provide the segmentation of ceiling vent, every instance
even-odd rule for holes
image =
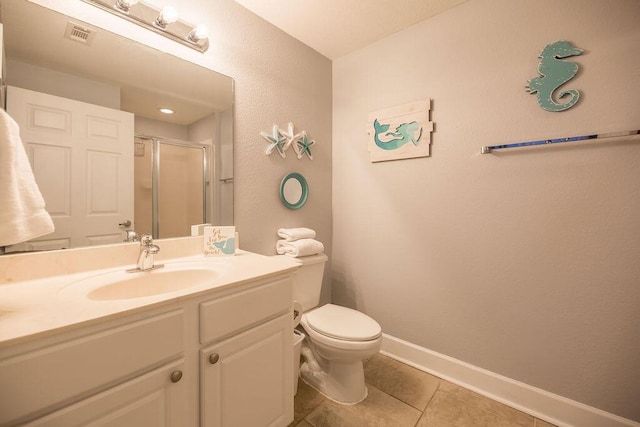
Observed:
[[[65,32],[65,38],[85,44],[90,45],[95,35],[96,31],[85,26],[69,21],[67,24]]]

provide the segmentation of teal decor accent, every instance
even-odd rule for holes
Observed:
[[[286,158],[286,152],[292,145],[298,159],[300,159],[306,154],[311,161],[313,159],[310,147],[317,142],[314,140],[309,140],[306,131],[295,133],[294,123],[289,122],[287,130],[283,130],[274,124],[271,134],[262,131],[261,134],[270,144],[265,151],[265,155],[269,155],[275,150],[279,153],[282,158]]]
[[[387,124],[380,124],[377,118],[374,122],[375,135],[374,136],[375,142],[377,146],[385,150],[394,150],[411,141],[416,146],[419,144],[422,137],[423,130],[416,121],[401,124],[395,128],[395,132],[387,132],[390,126]],[[385,141],[380,139],[380,135],[393,138]],[[418,132],[417,139],[416,136],[416,132]]]
[[[294,124],[291,122],[289,122],[287,131],[280,129],[280,133],[287,139],[284,145],[285,152],[289,147],[293,145],[296,151],[296,147],[295,143],[301,139],[304,131],[296,134],[294,130]]]
[[[231,255],[235,253],[235,240],[234,238],[230,238],[230,239],[219,242],[215,242],[212,244],[224,254],[227,255]]]
[[[295,172],[285,175],[281,182],[280,189],[280,197],[283,204],[290,209],[298,209],[306,204],[308,197],[309,190],[307,182],[303,175]]]
[[[235,226],[205,226],[203,230],[204,236],[204,256],[215,256],[234,255],[236,247],[235,240]]]
[[[306,131],[303,131],[300,139],[296,140],[296,144],[293,149],[296,151],[298,159],[300,159],[306,154],[310,160],[314,160],[313,159],[310,147],[315,144],[315,140],[308,140]]]
[[[537,99],[540,106],[546,111],[557,112],[567,110],[576,104],[580,95],[579,90],[571,89],[559,92],[557,98],[559,100],[567,96],[571,97],[564,103],[559,103],[554,100],[553,95],[558,88],[573,78],[578,73],[578,65],[572,62],[563,61],[563,59],[583,54],[583,50],[573,47],[568,41],[558,41],[549,44],[544,48],[539,57],[541,58],[538,70],[541,77],[536,77],[529,80],[525,90],[532,94],[537,94]]]
[[[389,107],[369,113],[367,117],[367,129],[368,137],[367,144],[371,162],[377,162],[424,157],[430,157],[431,134],[433,130],[434,123],[430,120],[431,100],[429,98],[400,105]]]
[[[271,144],[266,148],[265,154],[270,155],[275,149],[279,153],[282,158],[285,158],[286,156],[285,152],[288,147],[287,141],[288,143],[287,137],[284,136],[280,130],[277,125],[273,125],[272,134],[269,134],[265,132],[261,132],[261,135]]]

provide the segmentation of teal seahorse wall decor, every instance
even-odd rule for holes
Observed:
[[[409,142],[411,142],[416,146],[419,144],[422,137],[423,130],[416,121],[414,121],[407,123],[403,123],[396,127],[395,132],[388,132],[390,125],[386,124],[380,124],[377,118],[374,122],[374,127],[375,133],[374,138],[377,146],[385,150],[394,150],[399,148]],[[391,137],[391,139],[383,140],[380,137],[381,135],[385,137]],[[417,138],[416,136],[416,132],[418,132]]]
[[[527,92],[533,94],[537,94],[537,99],[540,106],[546,111],[557,112],[567,110],[576,104],[580,95],[579,91],[574,89],[565,90],[558,93],[557,99],[561,100],[567,96],[569,96],[568,100],[563,103],[556,102],[553,96],[555,91],[561,86],[573,78],[578,73],[578,65],[572,62],[562,60],[564,59],[582,54],[584,50],[573,47],[569,42],[560,40],[547,45],[542,51],[539,58],[541,58],[538,69],[540,76],[530,79],[526,88]]]

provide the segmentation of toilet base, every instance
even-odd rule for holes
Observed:
[[[338,403],[350,405],[359,403],[367,397],[368,391],[365,382],[362,360],[348,362],[334,361],[329,363],[320,370],[315,371],[311,369],[308,363],[304,362],[300,368],[300,376],[304,382],[321,393],[329,399]]]

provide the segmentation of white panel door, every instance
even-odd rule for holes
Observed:
[[[33,169],[35,177],[45,200],[47,211],[51,214],[55,227],[55,232],[21,246],[15,244],[13,250],[55,249],[122,242],[123,236],[119,223],[133,219],[133,158],[134,114],[16,87],[8,87],[7,98],[7,111],[17,122],[20,127],[20,133]]]

